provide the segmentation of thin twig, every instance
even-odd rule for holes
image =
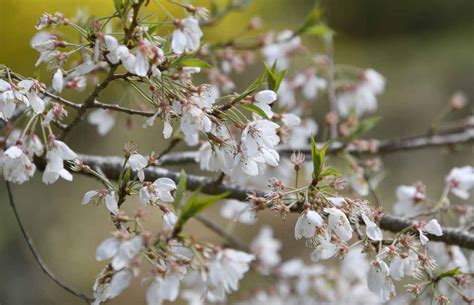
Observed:
[[[15,204],[12,191],[9,182],[5,181],[7,191],[10,204],[15,216],[17,222],[23,236],[35,260],[43,272],[52,280],[59,286],[71,294],[81,299],[88,304],[92,302],[94,298],[92,298],[61,281],[49,268],[45,263],[37,251],[29,234],[26,230],[21,220]]]
[[[203,224],[208,228],[213,231],[218,235],[222,237],[228,244],[230,246],[241,250],[247,252],[251,252],[248,246],[244,243],[233,236],[227,232],[221,227],[217,224],[203,215],[198,215],[194,218]]]
[[[95,103],[95,99],[99,96],[100,92],[104,90],[112,80],[115,72],[118,66],[116,65],[112,65],[109,72],[107,76],[102,83],[96,85],[94,89],[81,106],[78,110],[76,115],[70,124],[64,129],[58,139],[64,139],[77,124],[82,121],[83,117],[89,108],[93,107]]]

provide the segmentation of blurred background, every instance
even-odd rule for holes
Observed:
[[[384,138],[424,133],[455,91],[461,90],[470,98],[474,98],[474,0],[398,0],[328,0],[323,2],[328,23],[337,33],[335,40],[336,62],[374,68],[387,78],[386,92],[379,98],[379,113],[383,118],[379,126],[370,136]],[[46,188],[40,181],[41,176],[38,172],[34,179],[23,186],[13,186],[17,204],[26,226],[45,261],[59,278],[90,294],[94,278],[104,265],[94,260],[95,247],[114,230],[104,208],[79,205],[85,191],[99,187],[94,180],[76,176],[74,184],[60,181]],[[81,304],[53,283],[39,269],[21,236],[8,203],[3,183],[0,183],[0,288],[0,304]],[[77,9],[83,9],[96,16],[112,13],[112,0],[41,0],[0,0],[0,62],[27,76],[35,74],[34,63],[39,55],[29,45],[38,17],[44,12],[60,11],[68,17],[76,16]],[[430,197],[436,198],[440,195],[444,177],[453,166],[474,164],[472,147],[465,146],[453,155],[442,149],[429,149],[406,153],[396,153],[383,158],[387,175],[379,187],[379,196],[383,198],[387,211],[395,201],[395,188],[401,184],[410,184],[423,179]],[[117,125],[107,137],[98,137],[95,127],[85,124],[70,135],[69,144],[76,152],[94,154],[120,154],[125,141],[133,139],[141,152],[160,151],[164,145],[159,125],[147,130],[141,129],[142,119],[134,121],[136,128],[128,128],[129,123],[124,116],[120,116]],[[205,33],[205,40],[219,41],[236,32],[235,28],[243,28],[252,15],[262,16],[266,27],[280,30],[297,27],[314,4],[311,0],[255,0],[245,12],[233,13],[210,32]],[[272,222],[277,236],[284,242],[283,258],[287,258],[297,255],[307,258],[309,253],[302,242],[295,242],[293,235],[293,216],[283,222],[277,214],[263,213],[255,226],[236,225],[243,240],[248,241],[258,232],[259,224]],[[111,304],[145,304],[143,286],[137,282]],[[219,243],[219,239],[200,224],[193,223],[191,229],[200,238]],[[121,97],[118,85],[101,95],[101,102],[119,102]],[[218,222],[226,224],[218,215],[218,206],[206,212]],[[241,282],[246,287],[252,287],[256,282],[248,280]],[[85,93],[69,96],[79,101]],[[139,206],[132,201],[128,206],[132,211]],[[325,107],[316,103],[314,112]],[[255,69],[255,74],[262,68],[259,64]],[[206,1],[195,2],[206,5]]]

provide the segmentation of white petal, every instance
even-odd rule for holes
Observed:
[[[426,231],[431,234],[438,236],[442,236],[443,234],[442,229],[440,225],[436,219],[433,219],[429,221],[426,226]]]
[[[270,90],[265,90],[258,92],[254,97],[256,101],[261,102],[259,103],[269,104],[273,103],[277,98],[277,94],[274,91]]]
[[[93,190],[86,192],[82,200],[81,204],[84,205],[88,204],[98,193],[97,191]]]
[[[118,212],[118,205],[117,201],[115,197],[115,193],[113,192],[109,192],[105,197],[105,204],[108,210],[113,214],[117,214]]]
[[[64,85],[63,73],[61,69],[58,69],[53,76],[53,78],[52,85],[54,90],[58,92],[62,92]]]
[[[96,260],[99,261],[109,259],[116,255],[117,252],[121,241],[115,238],[109,238],[105,240],[97,247],[96,252]]]

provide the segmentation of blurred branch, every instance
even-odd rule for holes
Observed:
[[[89,304],[94,300],[85,294],[78,291],[74,288],[61,281],[48,267],[40,256],[34,245],[32,240],[29,234],[26,230],[21,220],[14,201],[13,194],[9,182],[5,181],[7,191],[10,204],[15,216],[15,218],[20,228],[22,234],[35,260],[45,274],[59,286],[71,294],[81,299],[85,302]]]
[[[246,252],[251,252],[249,248],[246,244],[232,236],[232,235],[226,232],[223,228],[206,217],[207,216],[202,215],[198,215],[194,218],[200,222],[208,228],[213,231],[218,235],[222,237],[228,244],[230,246]]]
[[[112,80],[115,72],[118,66],[116,65],[112,65],[109,72],[107,76],[100,84],[96,85],[94,89],[90,94],[85,100],[81,107],[76,110],[78,110],[76,115],[69,125],[64,129],[58,139],[64,139],[77,124],[82,121],[83,117],[89,108],[93,107],[95,103],[95,99],[99,96],[100,92],[104,90]]]
[[[364,148],[357,147],[355,144],[345,144],[341,142],[333,142],[329,148],[327,153],[335,154],[345,149],[350,153],[358,155],[380,155],[404,151],[433,147],[451,146],[454,145],[474,142],[474,128],[469,128],[446,131],[435,135],[423,135],[394,139],[379,140],[378,149],[374,150],[368,147]],[[198,152],[192,151],[186,151],[177,153],[169,154],[160,160],[163,165],[170,165],[195,162]],[[289,157],[294,151],[299,151],[306,155],[306,159],[311,159],[311,150],[309,146],[308,148],[298,149],[280,148],[278,151],[280,155]]]
[[[195,190],[200,188],[201,192],[208,194],[219,194],[225,192],[229,192],[228,198],[245,201],[248,194],[254,194],[260,197],[264,197],[265,193],[259,190],[247,188],[237,185],[226,183],[216,183],[214,179],[208,177],[193,175],[187,175],[187,186],[189,190]],[[89,166],[100,167],[103,173],[110,179],[115,180],[119,177],[123,159],[115,156],[105,157],[85,155],[78,156]],[[449,244],[456,245],[470,249],[474,249],[474,235],[465,230],[457,228],[443,228],[443,235],[439,236],[429,235],[429,238],[434,241],[440,241]],[[383,214],[380,223],[380,227],[385,230],[397,233],[408,227],[412,226],[417,222],[388,214]],[[172,171],[159,167],[150,167],[145,170],[146,179],[152,181],[162,177],[166,177],[178,182],[180,173]],[[293,212],[301,212],[301,207],[295,205]]]

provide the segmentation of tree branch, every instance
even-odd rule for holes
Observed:
[[[247,199],[247,195],[253,193],[257,196],[264,197],[265,193],[259,190],[247,188],[241,186],[224,183],[215,183],[215,180],[209,177],[193,175],[187,175],[187,186],[189,190],[195,190],[201,187],[202,192],[208,194],[217,194],[225,192],[230,192],[227,198],[231,198],[244,201]],[[78,156],[88,165],[101,168],[102,172],[110,179],[114,180],[118,179],[123,161],[122,157],[104,157],[85,155]],[[428,235],[431,240],[443,242],[447,244],[456,245],[470,249],[474,249],[474,234],[471,234],[464,230],[456,228],[443,228],[443,236],[437,236]],[[388,214],[384,214],[380,222],[380,227],[385,230],[397,233],[406,228],[411,226],[417,222]],[[166,177],[178,182],[180,173],[172,171],[159,167],[150,167],[145,169],[146,179],[152,181],[158,178]],[[297,207],[293,212],[299,212],[301,208]]]
[[[459,130],[453,130],[435,135],[422,135],[393,139],[377,140],[378,144],[378,149],[374,151],[369,148],[365,148],[361,149],[354,144],[345,145],[341,142],[333,142],[329,148],[327,153],[334,154],[346,149],[350,153],[360,155],[372,155],[387,154],[404,151],[433,147],[449,146],[458,144],[462,144],[474,142],[474,127],[469,128]],[[186,151],[169,154],[160,160],[163,165],[172,165],[195,162],[199,152],[193,151]],[[301,149],[296,149],[282,148],[278,149],[279,155],[289,157],[295,151],[299,151],[306,155],[306,159],[311,159],[311,149],[308,147]]]
[[[199,215],[195,216],[196,221],[197,220],[207,227],[208,228],[213,231],[218,235],[222,237],[228,244],[230,246],[246,252],[251,252],[251,251],[247,245],[230,234],[225,231],[224,229],[214,222],[203,215]]]
[[[17,210],[14,200],[12,191],[9,182],[5,181],[7,191],[10,204],[15,216],[17,222],[23,236],[36,262],[44,273],[59,286],[71,294],[81,299],[85,302],[89,304],[94,300],[85,294],[76,290],[76,289],[61,281],[48,267],[40,256],[34,245],[32,240],[29,234],[24,227]]]
[[[95,99],[99,96],[100,92],[105,89],[112,80],[115,72],[118,66],[116,65],[112,65],[107,76],[102,83],[96,85],[94,89],[81,106],[78,110],[76,115],[70,124],[64,129],[58,139],[64,139],[77,124],[82,121],[83,117],[89,108],[93,107],[95,103]]]

